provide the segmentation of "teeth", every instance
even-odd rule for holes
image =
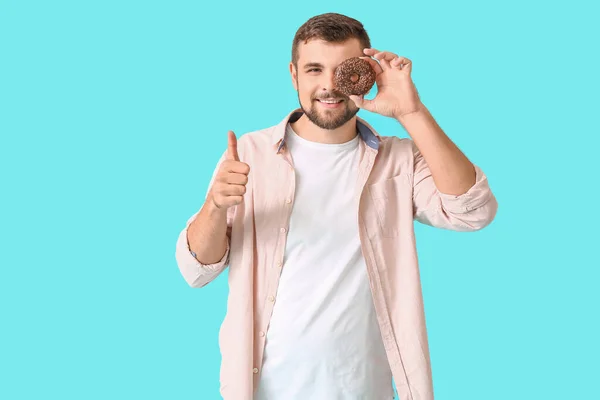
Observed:
[[[330,100],[320,99],[321,102],[329,104],[333,104],[341,102],[343,100]]]

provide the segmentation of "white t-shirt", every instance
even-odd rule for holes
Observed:
[[[325,144],[308,141],[298,136],[288,123],[285,142],[293,158],[296,174],[295,199],[291,217],[282,272],[271,320],[267,332],[263,364],[255,399],[262,400],[338,400],[389,400],[393,398],[392,377],[376,317],[364,259],[361,250],[358,229],[358,206],[355,191],[358,178],[359,136],[344,144]]]

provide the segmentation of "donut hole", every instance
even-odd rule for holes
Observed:
[[[350,81],[353,83],[355,83],[359,81],[360,77],[358,74],[355,73],[350,76]]]

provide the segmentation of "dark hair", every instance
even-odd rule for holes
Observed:
[[[296,33],[293,41],[292,50],[292,61],[297,69],[298,53],[298,47],[301,42],[307,43],[309,39],[320,39],[329,42],[340,43],[352,38],[356,38],[360,41],[362,48],[370,48],[370,39],[362,23],[355,19],[338,13],[327,13],[312,17],[301,26]]]

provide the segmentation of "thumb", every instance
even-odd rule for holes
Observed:
[[[370,100],[364,99],[364,96],[362,96],[350,95],[349,98],[355,103],[357,107],[373,112],[374,108],[372,100]]]
[[[237,140],[236,136],[234,132],[230,130],[229,132],[228,130],[228,146],[226,158],[229,160],[240,161],[239,158],[237,150]]]

